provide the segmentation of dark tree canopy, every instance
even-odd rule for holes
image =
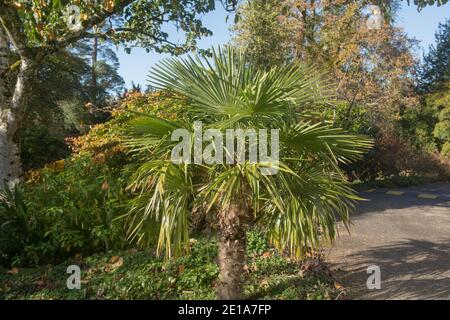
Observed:
[[[419,11],[420,10],[427,6],[431,6],[436,4],[437,6],[441,6],[447,3],[449,1],[447,0],[418,0],[410,1],[412,0],[407,0],[409,6],[412,2],[418,7]]]
[[[419,89],[426,92],[437,89],[445,83],[445,82],[450,80],[450,18],[444,22],[439,24],[437,32],[435,34],[435,38],[436,44],[429,47],[428,53],[424,56],[424,60],[419,71]]]

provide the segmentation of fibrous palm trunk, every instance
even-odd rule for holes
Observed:
[[[218,298],[225,300],[234,300],[243,298],[243,280],[244,268],[246,261],[246,233],[249,215],[247,206],[244,200],[238,200],[229,205],[228,210],[221,211],[219,219],[219,253],[218,257],[221,280],[218,289]]]

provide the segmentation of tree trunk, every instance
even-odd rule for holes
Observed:
[[[30,59],[22,58],[21,64],[16,83],[12,99],[10,103],[7,102],[1,105],[0,114],[0,184],[2,189],[4,182],[12,186],[18,183],[22,176],[22,171],[19,148],[19,137],[18,132],[23,119],[28,96],[30,92],[35,70],[35,63]]]
[[[97,106],[98,103],[97,98],[98,87],[97,78],[97,73],[96,68],[98,60],[98,39],[99,38],[95,37],[93,39],[91,59],[91,85],[92,89],[91,94],[92,103]]]
[[[7,89],[7,85],[6,81],[7,77],[7,73],[9,66],[9,58],[8,60],[9,52],[9,47],[7,37],[5,32],[2,26],[0,24],[0,109],[6,104]]]
[[[6,82],[9,64],[9,48],[7,36],[5,31],[0,24],[0,117],[3,113],[3,110],[5,110],[8,103],[7,95],[8,87]],[[0,121],[0,191],[3,187],[3,182],[5,179],[3,172],[5,171],[3,164],[6,162],[3,159],[5,154],[9,153],[9,149],[3,141],[3,125]]]
[[[243,280],[244,268],[246,261],[246,233],[249,216],[249,210],[245,200],[241,199],[232,203],[227,210],[221,211],[219,219],[219,252],[218,256],[221,281],[218,288],[218,298],[224,300],[236,300],[243,299]]]

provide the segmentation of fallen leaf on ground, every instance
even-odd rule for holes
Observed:
[[[17,274],[21,271],[20,270],[18,267],[14,267],[7,272],[9,274]]]
[[[110,263],[113,264],[117,262],[117,261],[121,259],[121,257],[117,256],[113,256],[112,258],[111,256]]]
[[[123,264],[123,259],[124,258],[120,257],[116,260],[115,261],[115,262],[111,264],[111,267],[114,269],[122,266]]]

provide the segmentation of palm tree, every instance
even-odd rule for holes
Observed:
[[[218,232],[220,281],[217,296],[222,299],[243,299],[243,272],[245,264],[246,232],[251,224],[265,231],[274,245],[300,257],[308,248],[318,248],[320,239],[333,240],[336,234],[335,221],[340,218],[347,225],[349,214],[358,198],[346,182],[338,164],[356,160],[371,147],[371,140],[344,132],[321,123],[310,122],[312,112],[327,103],[332,88],[324,75],[312,66],[297,64],[274,67],[267,71],[255,69],[250,58],[243,52],[231,48],[213,50],[212,61],[195,55],[187,58],[164,60],[153,69],[150,76],[152,85],[189,98],[189,107],[179,114],[176,122],[144,114],[133,121],[128,128],[126,142],[133,151],[145,157],[146,161],[135,173],[130,188],[137,193],[130,215],[130,235],[143,245],[150,241],[148,229],[156,222],[159,227],[157,251],[169,258],[189,251],[189,228],[192,211],[205,206],[205,212],[215,218]],[[170,141],[173,130],[183,128],[193,133],[193,121],[202,121],[204,128],[231,129],[279,129],[279,162],[246,162],[231,164],[202,164],[174,163],[171,159],[172,150],[179,141]],[[237,157],[236,151],[229,148],[224,151],[233,159]],[[266,175],[264,169],[277,170],[276,174]],[[193,140],[189,148],[195,148]]]

